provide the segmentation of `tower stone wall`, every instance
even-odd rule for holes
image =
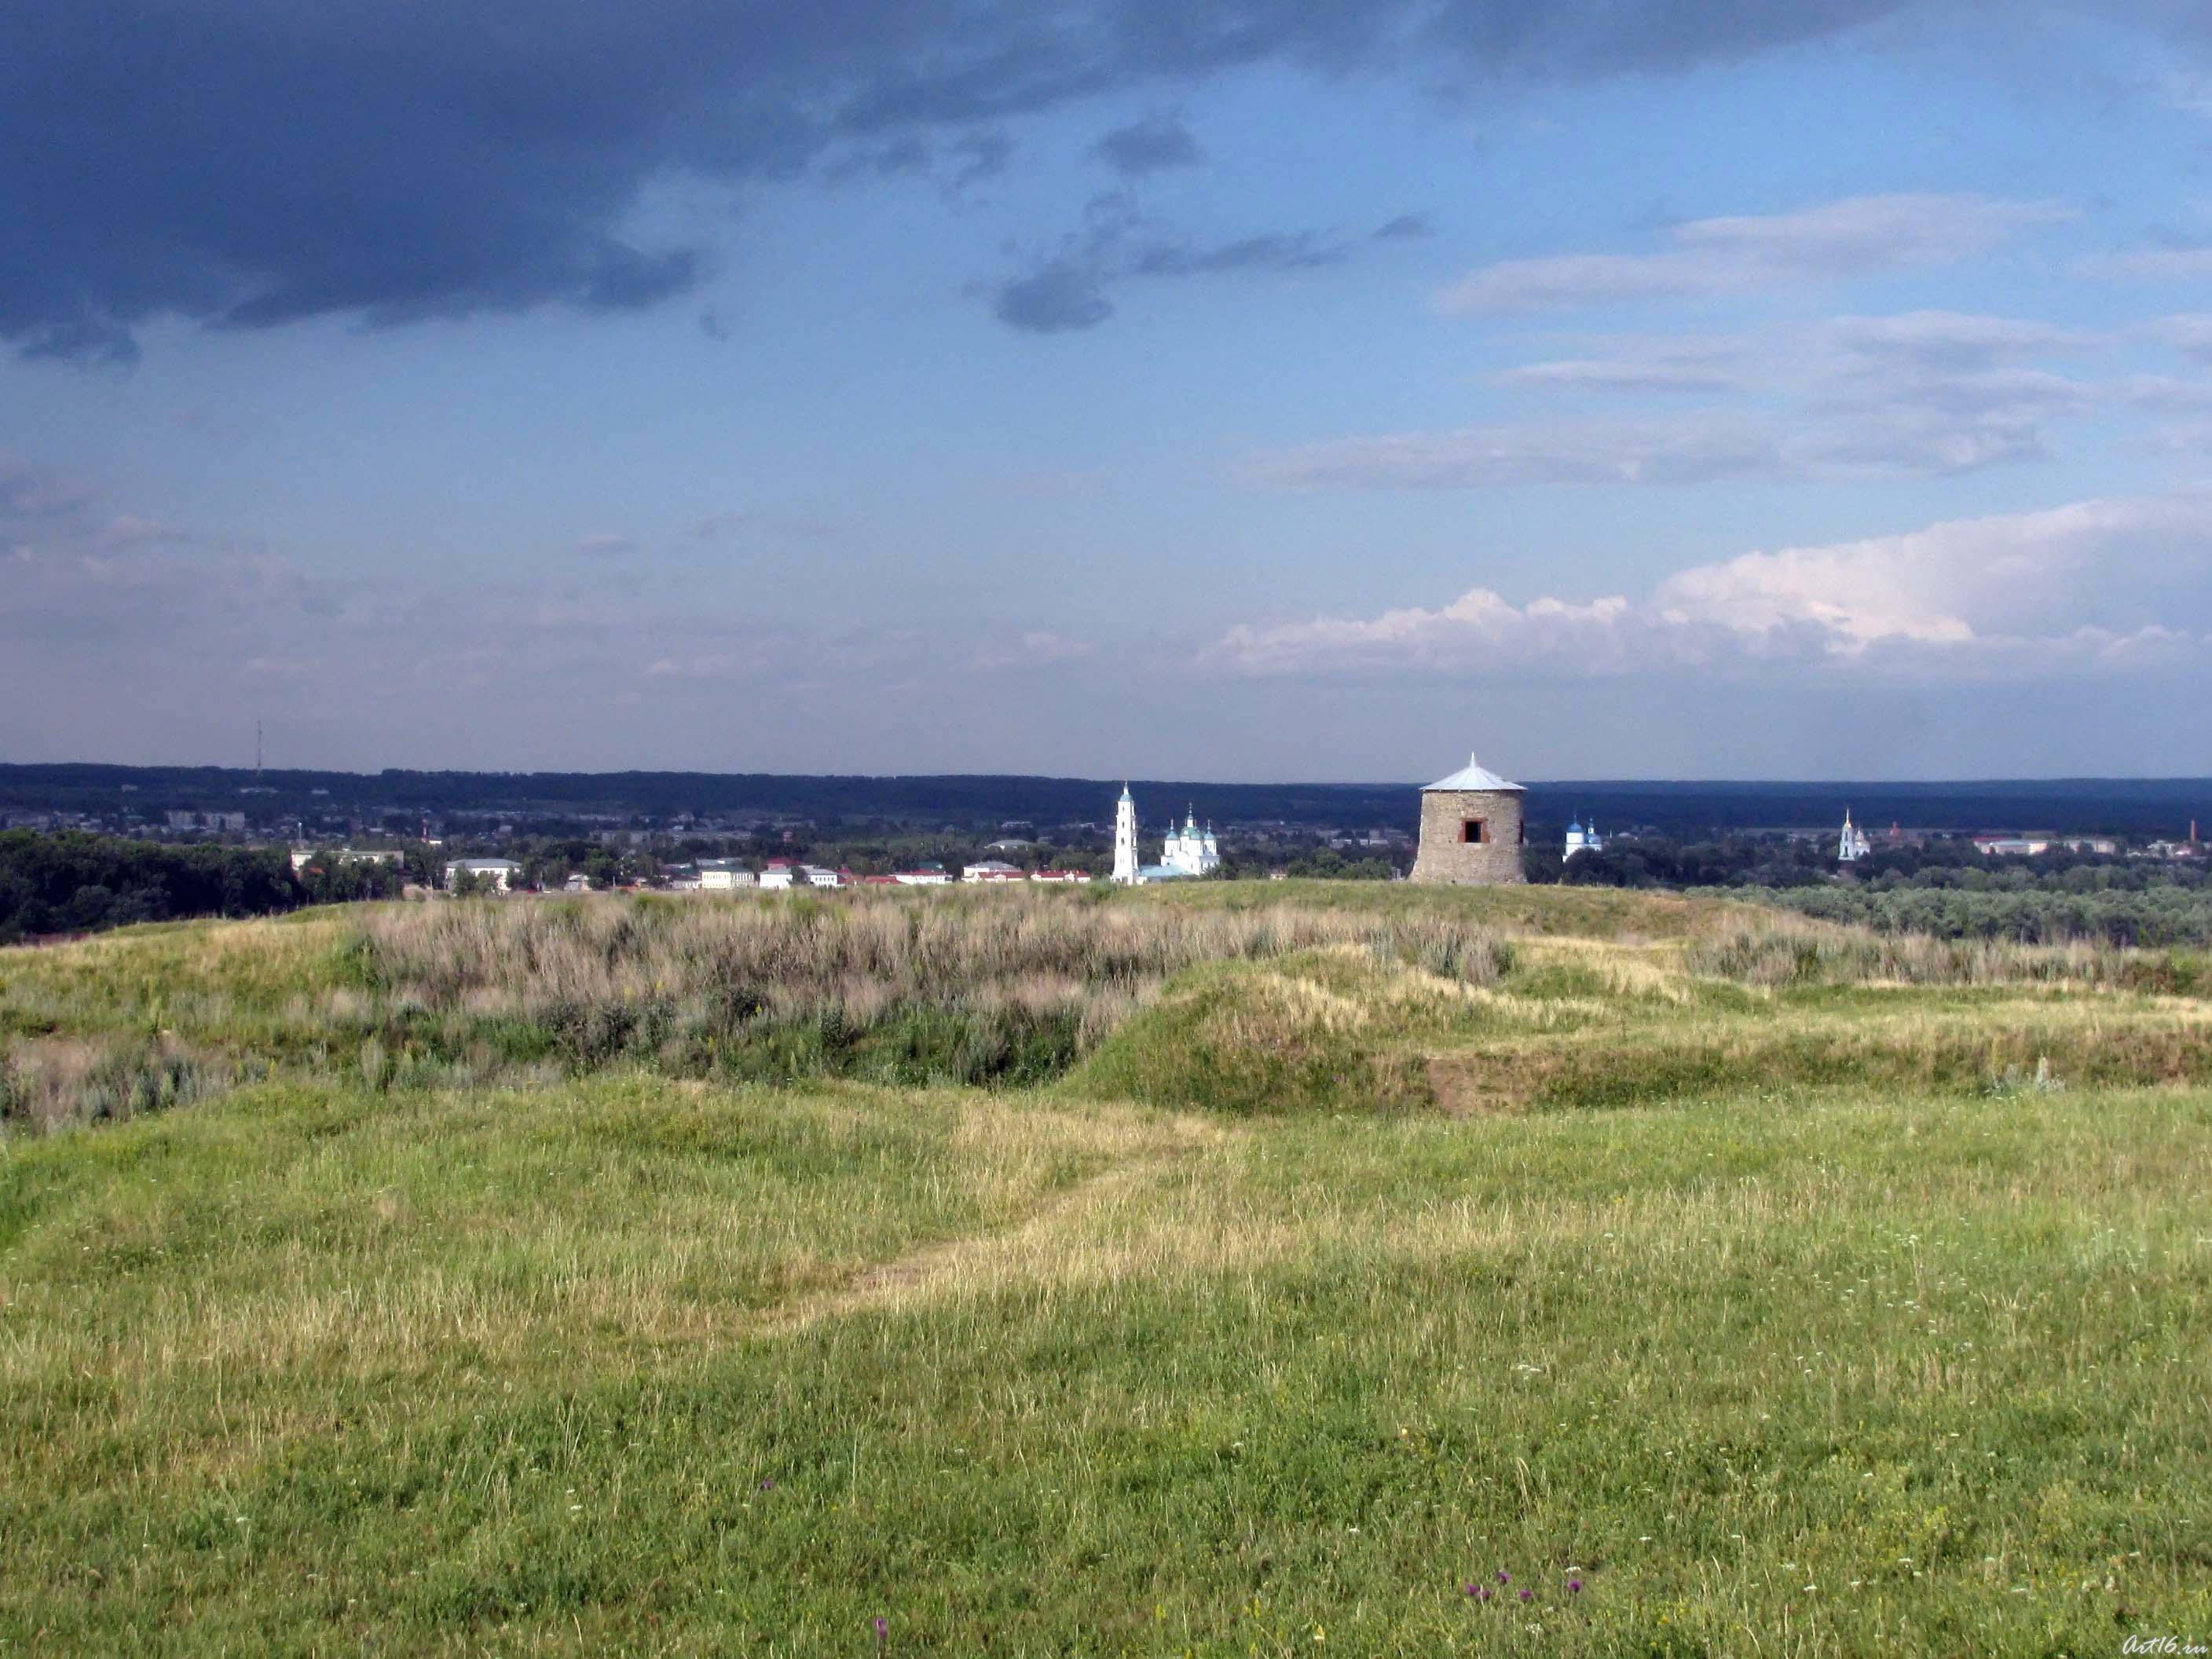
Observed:
[[[1437,884],[1516,884],[1522,883],[1523,797],[1520,790],[1430,790],[1423,792],[1419,848],[1411,880]],[[1476,820],[1484,825],[1484,839],[1478,842],[1467,840],[1467,824]]]

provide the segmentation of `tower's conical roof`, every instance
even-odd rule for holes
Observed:
[[[1525,792],[1521,785],[1504,779],[1480,765],[1471,753],[1468,767],[1424,787],[1424,793],[1437,791],[1466,792]]]

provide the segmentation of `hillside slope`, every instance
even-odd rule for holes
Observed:
[[[2124,1636],[2212,1630],[2212,1475],[2203,1437],[2212,1121],[2190,963],[2094,953],[1962,953],[1623,896],[1395,893],[1418,927],[1317,941],[1271,921],[1273,949],[1187,963],[1129,1000],[1040,1087],[894,1087],[820,1072],[763,1084],[643,1048],[530,1058],[523,1005],[395,1009],[349,915],[131,934],[0,960],[0,1029],[56,1079],[63,1047],[169,1043],[209,1086],[129,1119],[0,1141],[0,1649],[28,1652],[1000,1653],[2111,1653]],[[387,1046],[448,1019],[509,1030],[464,1087]],[[1147,917],[1235,903],[1220,889],[1144,899]],[[1346,915],[1334,892],[1268,896]]]

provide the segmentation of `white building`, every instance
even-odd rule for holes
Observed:
[[[1161,862],[1146,866],[1139,863],[1137,820],[1133,796],[1126,785],[1116,810],[1115,853],[1112,880],[1121,884],[1148,884],[1160,881],[1203,876],[1218,868],[1220,860],[1217,842],[1210,825],[1201,831],[1192,811],[1180,829],[1171,828],[1164,841]]]
[[[998,860],[986,860],[963,866],[961,879],[963,884],[979,884],[1026,880],[1026,874],[1019,866]]]
[[[709,859],[701,860],[699,866],[699,887],[703,891],[726,891],[760,885],[760,878],[738,860],[732,859]]]
[[[846,884],[846,872],[809,865],[800,865],[799,872],[801,879],[806,884],[816,887],[834,888]]]
[[[1201,832],[1193,812],[1189,812],[1181,830],[1171,830],[1164,842],[1162,866],[1179,875],[1189,877],[1205,876],[1218,867],[1220,860],[1215,838],[1210,824]]]
[[[1564,857],[1570,860],[1579,852],[1602,852],[1604,842],[1594,822],[1586,826],[1578,818],[1570,823],[1565,836]]]
[[[759,885],[763,890],[780,890],[791,889],[799,877],[797,867],[791,860],[773,859],[759,876]]]
[[[1856,826],[1847,808],[1839,838],[1837,857],[1841,863],[1855,862],[1869,855],[1871,849],[1870,841],[1863,830]]]
[[[2038,856],[2050,850],[2052,842],[2048,837],[2021,836],[1974,836],[1973,843],[1979,853],[1988,856]]]
[[[897,884],[906,886],[930,886],[949,884],[952,878],[945,870],[934,866],[895,872],[890,878]]]
[[[1133,799],[1127,783],[1116,806],[1112,880],[1118,884],[1136,884],[1139,880],[1140,861],[1138,848],[1138,830]]]
[[[1089,884],[1094,879],[1090,873],[1079,871],[1059,869],[1040,869],[1030,879],[1041,884]]]
[[[496,891],[511,891],[522,866],[515,861],[503,859],[464,859],[448,862],[445,866],[445,887],[449,893],[454,890],[464,875],[489,880]]]
[[[334,850],[334,860],[340,864],[377,862],[396,865],[400,862],[401,854],[394,849],[356,849],[346,848]],[[314,848],[295,848],[290,854],[291,868],[296,872],[303,869],[318,856]]]

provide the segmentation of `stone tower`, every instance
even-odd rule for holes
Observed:
[[[1481,767],[1472,755],[1467,768],[1429,785],[1422,792],[1419,852],[1411,879],[1437,884],[1511,884],[1522,883],[1523,788]]]

